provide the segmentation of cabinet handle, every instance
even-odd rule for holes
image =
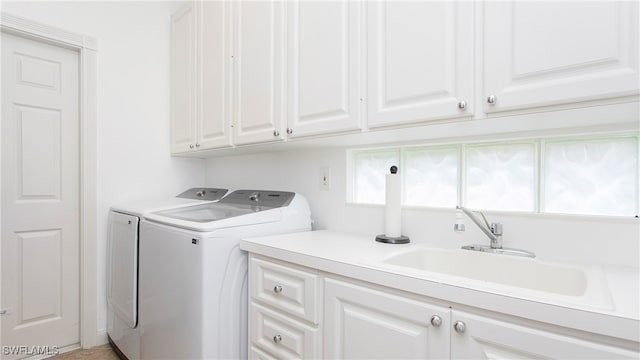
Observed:
[[[286,133],[290,135],[294,132],[293,131],[291,128],[287,128],[286,132],[288,132]]]
[[[276,344],[282,341],[282,338],[280,334],[278,334],[273,337],[274,344],[275,342]]]
[[[431,325],[435,327],[440,327],[442,323],[442,321],[441,317],[437,316],[438,315],[433,315],[430,320]]]
[[[464,333],[466,329],[466,326],[464,322],[460,321],[456,321],[453,326],[455,331],[460,334]]]
[[[491,95],[487,97],[487,102],[492,105],[496,103],[497,99],[495,95]]]
[[[276,285],[273,290],[276,294],[281,293],[283,289],[281,285]]]
[[[277,137],[281,134],[279,132],[278,130],[274,130],[273,133],[274,136]]]
[[[194,145],[192,144],[190,144],[189,147],[190,149],[194,149]]]
[[[199,148],[201,146],[199,145],[201,144],[197,143],[195,144],[196,148]]]
[[[467,105],[466,101],[460,101],[458,104],[458,108],[461,110],[465,110]]]

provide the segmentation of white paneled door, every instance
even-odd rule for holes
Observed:
[[[79,52],[3,33],[2,38],[2,69],[1,180],[2,184],[1,201],[2,268],[1,299],[2,309],[8,312],[2,316],[2,332],[3,358],[25,357],[48,347],[61,347],[79,343],[80,338],[79,297],[79,77]],[[19,350],[17,356],[6,356],[7,346]]]

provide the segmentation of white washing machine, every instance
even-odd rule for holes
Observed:
[[[191,205],[204,204],[220,200],[226,193],[227,189],[194,188],[186,191],[173,198],[163,199],[143,200],[123,205],[111,207],[108,223],[107,296],[108,311],[107,324],[107,330],[109,341],[121,358],[140,359],[139,318],[138,288],[139,234],[139,225],[143,214],[147,212],[178,208]]]
[[[239,190],[229,194],[218,202],[150,213],[144,216],[141,226],[140,265],[140,339],[141,359],[247,359],[247,254],[239,249],[240,238],[311,230],[310,210],[306,199],[300,195],[290,192],[251,190]]]

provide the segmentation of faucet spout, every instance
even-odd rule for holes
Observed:
[[[481,217],[483,222],[476,216],[474,211],[468,209],[462,206],[456,206],[456,210],[460,210],[470,218],[483,232],[490,239],[491,243],[491,248],[498,249],[502,249],[502,240],[503,228],[501,223],[493,223],[489,224],[486,218],[482,212],[477,212]]]

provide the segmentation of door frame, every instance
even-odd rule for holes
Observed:
[[[80,170],[80,185],[79,189],[80,209],[80,260],[80,346],[85,349],[97,345],[97,210],[96,141],[97,135],[96,131],[97,41],[94,37],[71,32],[52,26],[2,12],[0,12],[0,31],[28,39],[35,40],[78,51],[79,57],[79,119],[80,131],[79,138],[80,156],[79,160]]]

